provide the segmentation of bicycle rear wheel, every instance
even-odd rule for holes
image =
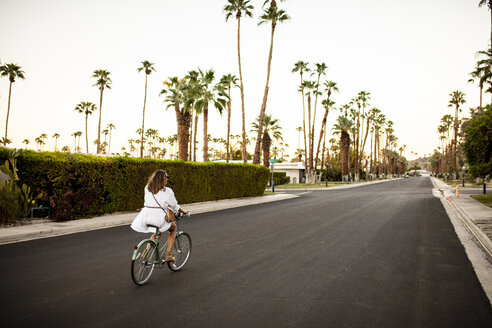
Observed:
[[[172,256],[174,256],[176,260],[175,262],[167,262],[169,269],[173,271],[178,271],[182,269],[188,260],[190,256],[192,247],[191,237],[186,233],[180,233],[176,238],[173,247],[172,252]]]
[[[154,269],[155,264],[157,260],[157,256],[156,247],[155,243],[149,240],[140,245],[140,246],[137,250],[137,254],[134,260],[132,260],[131,267],[131,272],[132,280],[138,285],[142,285],[146,283],[150,278]]]

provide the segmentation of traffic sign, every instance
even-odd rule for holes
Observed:
[[[269,162],[272,164],[278,161],[276,158],[272,158],[274,159],[269,159]]]

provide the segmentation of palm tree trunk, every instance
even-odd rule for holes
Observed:
[[[110,150],[111,142],[112,129],[110,127],[109,134],[109,139],[108,150],[108,154],[111,154]]]
[[[11,97],[12,81],[10,81],[9,88],[8,106],[6,121],[5,135],[4,142],[4,146],[8,145],[7,144],[7,138],[8,122],[10,110]]]
[[[198,121],[199,119],[198,114],[196,114],[195,117],[195,122],[194,126],[195,126],[193,137],[193,161],[196,162],[196,154],[197,146],[196,148],[197,132]]]
[[[307,147],[306,133],[305,114],[305,100],[304,89],[302,86],[303,82],[302,73],[301,71],[301,88],[303,107],[303,128],[304,144],[304,148],[305,152],[304,157],[304,163],[306,170],[307,168],[307,156],[308,152]]]
[[[321,169],[323,170],[325,167],[325,154],[326,150],[325,146],[326,136],[327,133],[324,133],[323,140],[322,158],[321,163]],[[327,153],[327,163],[329,160],[329,153]],[[326,174],[325,179],[327,179],[328,173],[326,170]],[[324,129],[326,132],[326,123],[325,121]]]
[[[262,135],[263,126],[263,122],[265,114],[269,87],[268,88],[270,75],[273,49],[275,25],[272,21],[271,41],[268,60],[267,71],[267,76],[266,83],[262,105],[260,112],[259,118],[258,131],[253,160],[253,164],[260,164],[260,150]]]
[[[88,145],[88,114],[86,114],[85,121],[85,130],[86,146],[86,150],[87,154],[89,154]]]
[[[226,162],[229,163],[230,157],[230,148],[229,143],[230,145],[230,129],[231,109],[231,102],[230,97],[231,89],[231,85],[229,85],[228,93],[229,97],[229,100],[227,104],[228,105],[227,122],[227,129],[226,148]]]
[[[366,129],[364,139],[362,143],[360,158],[361,160],[362,158],[364,153],[365,145],[367,138],[369,130],[369,126],[370,122],[369,118],[367,118],[366,125]],[[367,175],[368,173],[366,169],[366,171],[366,181],[367,179]]]
[[[191,161],[192,161],[192,157],[193,153],[192,147],[194,146],[192,138],[190,138],[189,145],[189,149],[188,160]],[[190,129],[189,131],[191,137],[193,134],[193,118],[190,125]],[[195,130],[196,128],[196,123],[195,125]],[[196,114],[195,112],[195,116],[196,118]]]
[[[209,103],[205,102],[203,110],[204,123],[203,124],[203,161],[205,162],[209,161],[208,150],[208,104]]]
[[[318,142],[315,160],[315,168],[317,168],[318,161],[319,157],[318,158],[321,143],[324,133],[324,129],[326,125],[327,117],[330,109],[326,108],[325,113],[323,117],[322,123],[320,131],[320,134]],[[323,169],[323,166],[320,168]],[[314,134],[314,131],[313,132]],[[314,139],[314,136],[313,137]]]
[[[101,86],[100,97],[99,116],[98,130],[97,147],[97,154],[100,154],[101,150],[100,143],[101,125],[102,110],[103,94],[104,86]]]
[[[348,181],[349,170],[350,170],[349,166],[350,160],[349,156],[350,146],[350,138],[349,134],[345,131],[342,131],[341,134],[340,144],[340,148],[342,164],[342,180],[344,181]]]
[[[188,157],[189,128],[190,128],[192,118],[190,112],[184,110],[180,111],[179,108],[179,104],[175,104],[176,119],[177,125],[177,141],[179,149],[178,150],[178,158],[182,160],[186,161]]]
[[[267,132],[266,131],[265,132],[263,135],[262,143],[263,159],[263,164],[265,167],[269,167],[269,154],[271,143],[271,139]]]
[[[144,126],[145,110],[146,106],[147,88],[147,74],[145,74],[145,87],[144,100],[143,111],[142,122],[141,141],[140,154],[140,158],[143,158],[143,153],[144,145],[143,147],[144,131]]]
[[[355,181],[359,181],[359,145],[360,125],[360,106],[359,108],[357,117],[357,121],[355,134],[356,134],[354,138],[355,148],[355,160],[354,179]]]
[[[240,17],[237,17],[238,24],[237,31],[237,41],[238,61],[238,65],[240,81],[241,106],[242,112],[242,138],[241,151],[243,162],[247,163],[246,140],[246,130],[245,115],[244,92],[244,87],[243,82],[241,62],[240,49]]]
[[[455,115],[454,130],[454,134],[453,145],[451,151],[451,164],[453,171],[453,179],[456,179],[457,173],[457,147],[458,127],[458,104],[456,104],[455,107]]]

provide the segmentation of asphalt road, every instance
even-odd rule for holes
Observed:
[[[0,246],[0,315],[2,327],[148,327],[152,325],[186,327],[492,327],[492,310],[439,199],[432,197],[432,184],[428,178],[421,177],[341,190],[308,192],[295,199],[196,215],[180,226],[194,239],[191,260],[181,272],[173,273],[166,268],[156,270],[148,284],[142,287],[134,286],[130,276],[130,262],[133,246],[145,235],[132,232],[128,226],[31,241]]]

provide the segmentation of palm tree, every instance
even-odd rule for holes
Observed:
[[[9,88],[8,107],[7,111],[6,124],[4,142],[3,142],[6,147],[8,138],[7,136],[8,126],[9,115],[10,111],[11,97],[12,84],[14,83],[17,78],[25,79],[25,72],[21,68],[21,67],[16,64],[11,63],[9,64],[5,64],[0,67],[0,76],[8,76],[10,81]]]
[[[269,167],[270,150],[272,137],[276,140],[283,140],[282,135],[280,131],[282,129],[279,124],[279,119],[273,119],[272,115],[264,115],[263,133],[262,144],[263,160],[263,164],[265,167]],[[257,132],[259,126],[258,122],[260,117],[256,117],[258,118],[252,123],[252,132]]]
[[[154,67],[153,68],[154,63],[150,63],[150,62],[145,60],[141,62],[142,66],[138,68],[137,69],[138,72],[144,71],[145,73],[145,84],[144,103],[143,107],[142,126],[141,144],[140,149],[140,156],[142,159],[143,155],[143,147],[144,149],[143,142],[144,121],[145,119],[145,112],[147,93],[147,81],[148,75],[150,75],[153,71],[155,72],[156,71]]]
[[[325,109],[325,111],[322,122],[320,130],[319,137],[316,154],[314,167],[316,170],[318,163],[318,157],[322,140],[325,132],[327,119],[329,112],[330,108],[334,107],[335,102],[330,100],[329,98],[322,100],[322,104]],[[323,169],[323,164],[322,162],[321,169]]]
[[[25,144],[25,149],[27,149],[27,147],[30,142],[28,139],[25,139],[21,142]]]
[[[55,138],[55,145],[54,150],[56,153],[57,149],[57,141],[60,136],[58,133],[54,133],[52,137]]]
[[[190,135],[189,133],[192,116],[192,105],[187,100],[188,84],[186,79],[180,79],[177,77],[170,77],[169,80],[164,82],[164,89],[161,90],[160,95],[167,95],[164,101],[167,105],[166,109],[172,107],[175,109],[177,126],[177,131],[176,140],[172,138],[172,145],[177,140],[179,148],[179,153],[178,158],[185,161],[188,160],[188,144]]]
[[[308,129],[308,142],[306,150],[305,148],[306,153],[305,155],[307,164],[306,169],[306,176],[308,180],[307,183],[311,183],[313,167],[313,155],[312,150],[310,146],[312,137],[311,132],[311,101],[312,97],[311,96],[313,92],[315,92],[315,81],[304,80],[303,83],[302,89],[305,90],[305,95],[307,95],[307,111],[308,123],[307,121]]]
[[[237,84],[237,80],[238,80],[236,76],[229,74],[223,76],[220,81],[225,87],[228,95],[227,108],[228,108],[227,117],[227,127],[226,150],[226,162],[228,163],[230,159],[230,142],[229,138],[230,134],[230,128],[231,108],[232,104],[231,95],[231,90],[232,86],[238,86]]]
[[[451,151],[451,165],[453,169],[453,179],[456,179],[456,175],[457,167],[456,163],[457,149],[458,127],[458,112],[461,111],[460,106],[466,102],[464,98],[466,96],[463,92],[456,90],[449,95],[451,98],[449,102],[448,107],[455,107],[454,128],[454,136],[453,143]]]
[[[111,89],[111,85],[112,81],[109,76],[110,72],[106,70],[99,69],[94,71],[92,77],[96,79],[96,83],[92,86],[98,86],[100,93],[99,117],[98,129],[97,148],[97,154],[101,153],[101,137],[100,139],[101,131],[101,125],[102,109],[103,93],[105,88]]]
[[[480,51],[475,55],[482,57],[476,64],[476,71],[472,72],[472,76],[474,75],[479,77],[479,86],[483,87],[486,83],[490,86],[484,91],[492,94],[492,48],[490,48],[485,51]]]
[[[299,61],[294,64],[294,68],[292,70],[293,73],[298,72],[300,73],[300,91],[302,95],[303,118],[303,125],[302,129],[304,132],[304,149],[306,155],[307,153],[307,142],[306,138],[305,117],[305,97],[304,90],[303,73],[305,72],[309,72],[310,70],[308,67],[308,62]],[[307,156],[305,156],[305,166],[307,169]]]
[[[240,25],[241,19],[243,12],[246,17],[251,17],[253,16],[251,11],[254,9],[253,5],[249,4],[250,0],[228,0],[228,4],[224,6],[223,10],[226,15],[226,21],[234,15],[235,15],[237,22],[237,41],[238,63],[239,72],[240,88],[241,97],[242,119],[242,135],[243,141],[241,147],[242,158],[244,163],[248,162],[247,161],[246,146],[246,131],[245,114],[244,93],[244,89],[242,73],[240,50]]]
[[[108,150],[108,154],[112,153],[110,151],[111,142],[112,130],[115,130],[116,128],[116,126],[112,123],[110,123],[108,124],[106,129],[109,129],[109,137]]]
[[[201,86],[199,99],[196,103],[195,108],[199,108],[203,113],[203,117],[204,121],[203,126],[203,161],[205,162],[209,161],[208,152],[208,106],[211,101],[219,112],[221,114],[226,104],[226,94],[223,85],[220,83],[213,85],[215,78],[215,72],[211,69],[205,72],[199,69],[199,75],[200,73],[199,81]]]
[[[85,126],[86,146],[86,150],[87,154],[89,153],[88,144],[88,116],[90,115],[97,110],[97,109],[96,105],[91,102],[90,102],[83,101],[76,105],[76,106],[74,110],[85,115]]]
[[[350,163],[350,137],[349,132],[353,126],[353,122],[345,116],[340,116],[337,118],[337,122],[334,126],[335,134],[340,134],[340,150],[342,166],[342,181],[349,181]]]
[[[315,122],[317,110],[317,105],[318,95],[320,95],[319,88],[319,82],[322,75],[325,75],[326,69],[328,68],[326,64],[324,63],[315,63],[316,69],[312,74],[313,75],[317,74],[316,84],[315,85],[315,100],[313,117],[311,129],[310,148],[310,153],[314,154],[314,149],[315,129]],[[316,166],[315,164],[313,173],[315,173],[317,168],[317,164]],[[317,158],[317,153],[316,156]]]
[[[361,116],[364,117],[365,113],[365,107],[367,106],[370,99],[370,93],[365,91],[360,91],[354,101],[357,105],[358,109],[356,119],[356,123],[355,130],[356,134],[354,139],[355,145],[355,173],[354,175],[355,181],[359,181],[359,175],[361,158],[363,153],[363,149],[360,149],[359,144],[361,137],[362,132],[361,125],[363,124],[363,120],[361,123]],[[359,156],[359,148],[361,153]],[[362,108],[362,113],[360,112]]]
[[[484,77],[486,73],[483,69],[482,71],[478,65],[477,65],[475,70],[468,74],[472,77],[467,81],[470,83],[474,83],[476,79],[477,81],[478,79],[479,91],[480,91],[479,98],[479,106],[482,107],[482,98],[484,85],[486,81],[485,81]]]
[[[260,16],[260,20],[258,25],[262,25],[271,22],[271,37],[269,55],[268,57],[267,74],[266,82],[262,104],[259,116],[259,125],[257,135],[254,155],[253,160],[253,164],[260,164],[260,150],[263,127],[264,118],[266,109],[267,100],[269,88],[269,82],[273,50],[273,46],[274,34],[277,23],[281,23],[286,21],[290,19],[290,18],[284,10],[278,8],[275,1],[271,1],[270,7],[264,10],[263,15]]]
[[[492,46],[492,0],[480,0],[479,4],[479,8],[480,7],[487,5],[488,8],[491,13],[491,33],[490,37],[491,37],[490,41]]]
[[[80,146],[80,138],[82,135],[83,134],[82,131],[78,131],[75,134],[76,139],[77,137],[77,145],[76,149],[79,153],[81,149]]]
[[[325,111],[322,122],[320,130],[319,138],[318,143],[315,159],[315,168],[317,168],[319,151],[320,149],[321,141],[324,135],[326,135],[325,130],[326,132],[326,127],[327,117],[329,113],[329,109],[334,106],[335,102],[331,101],[332,92],[338,92],[339,90],[336,82],[330,81],[325,81],[324,84],[327,97],[326,99],[322,101],[322,104],[325,109]],[[321,166],[323,170],[323,160]],[[323,152],[324,155],[324,149]],[[313,133],[314,135],[314,130]]]

